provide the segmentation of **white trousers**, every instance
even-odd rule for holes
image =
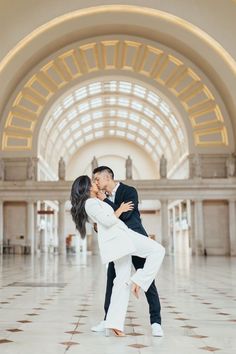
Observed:
[[[135,247],[135,252],[131,254],[114,261],[116,276],[114,280],[111,299],[106,319],[106,328],[115,328],[123,331],[128,304],[130,291],[130,283],[133,282],[137,284],[145,291],[147,291],[153,280],[154,280],[163,260],[165,253],[165,248],[155,241],[131,230],[129,233]],[[132,255],[138,256],[146,259],[143,269],[138,269],[131,278]]]

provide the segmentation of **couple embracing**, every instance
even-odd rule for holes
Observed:
[[[107,336],[111,332],[115,335],[121,337],[125,336],[124,331],[124,323],[128,305],[130,290],[130,286],[133,293],[138,299],[140,288],[144,291],[149,305],[150,319],[153,336],[163,336],[163,332],[161,327],[160,304],[159,298],[154,280],[163,260],[165,252],[164,248],[157,242],[149,238],[142,224],[138,208],[138,195],[136,189],[119,182],[114,182],[114,173],[108,166],[101,166],[94,169],[92,181],[87,175],[80,176],[74,181],[71,191],[71,214],[76,226],[82,237],[85,237],[86,231],[85,224],[89,222],[97,225],[98,241],[102,263],[109,263],[107,273],[107,282],[104,309],[105,309],[105,316],[104,320],[96,326],[92,327],[92,331],[99,332],[104,330]],[[131,277],[131,268],[132,262],[136,271]]]

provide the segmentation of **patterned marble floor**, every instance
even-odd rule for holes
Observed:
[[[225,354],[235,354],[236,342],[236,259],[220,257],[194,258],[179,255],[176,259],[171,256],[167,257],[156,281],[162,304],[163,329],[166,335],[162,338],[152,338],[148,317],[148,309],[143,293],[140,299],[130,298],[129,309],[126,321],[126,331],[128,335],[124,338],[111,337],[107,338],[102,334],[90,332],[90,327],[102,319],[103,315],[103,304],[105,281],[105,267],[101,265],[98,256],[71,255],[64,258],[52,255],[46,256],[27,256],[5,255],[0,257],[0,354],[58,354],[62,353],[117,354],[148,354],[152,353],[191,354],[215,352]]]

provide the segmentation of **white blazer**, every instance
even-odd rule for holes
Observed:
[[[85,209],[87,214],[93,223],[97,223],[98,237],[98,241],[102,263],[108,263],[124,256],[130,254],[135,251],[135,247],[129,234],[134,232],[125,225],[120,219],[115,216],[113,208],[108,204],[96,198],[88,198],[85,204]]]

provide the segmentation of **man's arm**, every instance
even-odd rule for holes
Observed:
[[[138,209],[138,196],[137,192],[135,188],[129,188],[125,194],[123,199],[122,202],[126,202],[124,203],[131,201],[133,204],[133,209],[127,212],[124,212],[120,217],[120,218],[122,221],[126,221],[131,217],[134,210],[137,209]],[[104,201],[105,202],[109,204],[115,211],[119,208],[119,205],[116,204],[107,198],[105,198]]]
[[[107,198],[107,196],[104,191],[99,191],[97,194],[98,199],[99,199],[105,202],[110,205],[113,209],[115,212],[118,209],[120,205],[114,203]]]
[[[119,205],[112,202],[110,199],[106,198],[104,199],[103,200],[103,201],[110,205],[113,209],[115,212],[119,207]]]

